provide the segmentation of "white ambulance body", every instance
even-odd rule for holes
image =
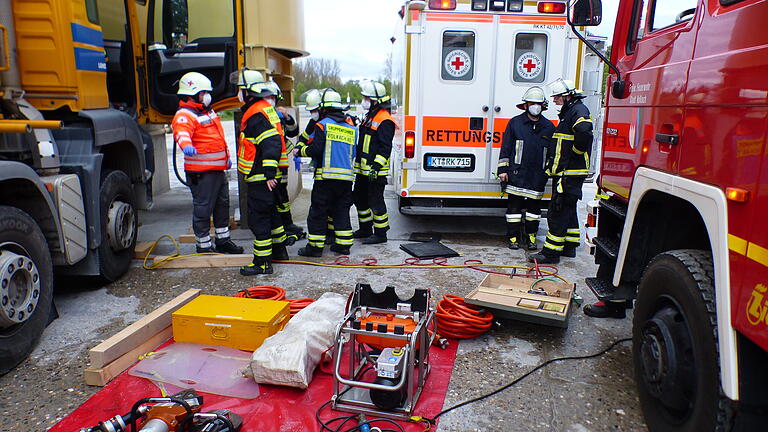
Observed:
[[[601,63],[585,61],[587,49],[572,33],[566,22],[565,2],[545,2],[513,0],[432,0],[406,2],[402,10],[401,34],[396,36],[393,57],[392,91],[394,114],[399,126],[392,158],[394,191],[399,194],[401,213],[428,215],[499,215],[504,213],[506,202],[502,197],[496,170],[503,133],[510,118],[523,112],[516,107],[529,86],[545,86],[559,77],[573,80],[578,87],[587,84],[595,88],[584,88],[594,119],[600,111]],[[558,107],[551,103],[544,115],[556,122]],[[592,65],[593,71],[584,70],[585,65]]]

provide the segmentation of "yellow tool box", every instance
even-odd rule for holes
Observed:
[[[172,318],[173,337],[176,342],[186,342],[200,344],[221,346],[244,350],[253,351],[261,345],[266,338],[281,330],[290,319],[289,302],[279,301],[208,295],[200,295],[173,313]]]

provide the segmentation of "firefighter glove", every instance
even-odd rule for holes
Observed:
[[[368,174],[368,180],[371,182],[375,182],[378,178],[378,172],[376,169],[372,168],[371,169]]]
[[[192,145],[188,145],[184,147],[183,146],[182,150],[185,156],[192,156],[197,154],[196,148]]]

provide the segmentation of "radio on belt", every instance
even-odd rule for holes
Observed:
[[[377,376],[384,378],[396,379],[399,378],[403,370],[404,364],[404,350],[400,348],[385,348],[379,355],[376,366]]]

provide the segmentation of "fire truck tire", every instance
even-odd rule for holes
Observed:
[[[103,173],[100,191],[101,225],[102,239],[99,249],[99,278],[101,282],[106,283],[112,282],[120,278],[129,268],[134,252],[138,228],[138,217],[136,209],[135,200],[129,177],[123,171],[107,171]]]
[[[699,250],[676,250],[662,253],[653,258],[645,270],[640,282],[633,320],[633,360],[638,393],[645,419],[651,432],[673,431],[677,432],[724,431],[727,415],[727,400],[721,390],[719,365],[713,267],[711,253]]]
[[[27,213],[12,207],[0,205],[0,255],[15,254],[14,259],[10,262],[3,259],[2,277],[7,279],[0,281],[3,287],[0,304],[16,306],[15,317],[18,322],[14,323],[8,320],[8,307],[4,307],[3,322],[0,326],[0,375],[4,375],[28,357],[39,340],[48,322],[53,297],[53,266],[47,242],[41,230],[36,223]],[[18,260],[24,260],[23,268],[18,267]],[[17,307],[20,303],[25,304],[22,311]],[[25,316],[19,317],[19,313],[25,312]]]

